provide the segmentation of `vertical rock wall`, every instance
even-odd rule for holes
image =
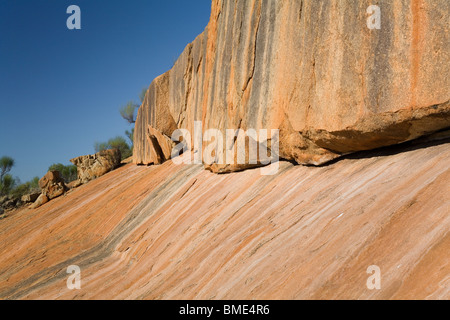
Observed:
[[[213,0],[210,21],[204,32],[188,45],[171,70],[154,80],[140,109],[136,124],[134,162],[138,164],[159,163],[169,155],[160,150],[168,149],[168,139],[177,127],[194,132],[194,121],[203,121],[203,131],[210,128],[225,129],[280,129],[280,156],[304,164],[322,164],[343,154],[399,143],[450,127],[450,44],[449,33],[450,3],[446,0],[421,0],[377,1],[381,11],[381,30],[367,28],[369,0],[282,0]],[[162,134],[158,137],[149,133],[154,130]]]

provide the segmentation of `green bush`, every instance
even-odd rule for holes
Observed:
[[[136,120],[135,115],[136,111],[139,107],[140,106],[132,101],[131,101],[129,102],[119,110],[121,116],[130,124],[134,124]]]
[[[109,141],[105,143],[95,143],[94,147],[96,153],[106,150],[111,149],[119,149],[121,153],[121,156],[122,160],[126,159],[132,156],[132,148],[128,144],[124,138],[120,136],[107,140]]]
[[[7,156],[3,156],[0,160],[0,195],[5,195],[9,194],[15,185],[16,181],[15,180],[9,173],[14,165],[15,163],[14,159],[11,159],[13,158]]]
[[[15,163],[14,159],[11,158],[6,156],[2,156],[4,157],[0,158],[0,182],[3,182],[3,180],[6,174],[8,174],[14,165]]]
[[[12,190],[11,190],[10,194],[11,194],[16,198],[20,198],[25,195],[36,192],[40,192],[39,181],[39,177],[36,177],[26,183],[20,184]]]
[[[8,195],[13,189],[16,183],[15,179],[9,174],[5,174],[0,182],[0,195]]]

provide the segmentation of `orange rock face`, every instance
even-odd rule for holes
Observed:
[[[263,0],[233,1],[213,0],[210,22],[204,32],[188,45],[171,70],[153,81],[139,110],[134,137],[134,164],[162,164],[149,167],[127,164],[34,210],[22,209],[7,214],[0,222],[0,299],[403,299],[450,299],[450,218],[450,169],[448,165],[450,152],[450,81],[449,0],[420,0],[376,1],[382,9],[381,30],[367,28],[367,9],[374,1],[332,0]],[[275,175],[264,176],[249,163],[243,165],[211,163],[206,171],[202,165],[177,165],[169,159],[174,142],[169,138],[176,129],[185,129],[194,134],[194,121],[202,121],[202,134],[208,129],[279,129],[279,154],[284,159]],[[81,271],[81,290],[67,288],[69,266],[78,266]],[[380,289],[368,287],[374,268],[380,271]],[[91,157],[73,161],[87,164],[82,171],[90,178]],[[435,132],[431,140],[409,141]],[[295,166],[292,162],[302,164],[327,166]]]
[[[129,164],[76,189],[36,210],[23,209],[12,213],[0,222],[0,299],[449,299],[450,250],[450,207],[449,170],[450,143],[448,139],[440,142],[403,146],[349,156],[325,167],[304,167],[282,162],[278,175],[261,177],[259,169],[224,175],[217,175],[204,170],[202,166],[176,165],[170,160],[160,166],[145,167]],[[68,277],[67,268],[73,264],[81,268],[81,290],[69,290],[66,285]],[[381,290],[370,290],[366,287],[369,266],[378,266],[381,271]]]
[[[48,198],[50,200],[60,196],[67,190],[64,180],[61,175],[59,171],[49,171],[46,175],[39,180],[39,186],[41,189],[43,194],[45,194]]]
[[[62,195],[68,190],[64,180],[61,175],[59,171],[50,171],[39,180],[39,186],[42,192],[41,193],[30,207],[30,209],[35,209],[43,205],[49,201]]]
[[[283,1],[228,1],[214,0],[209,24],[203,33],[188,45],[171,70],[154,80],[140,109],[136,125],[134,162],[140,164],[154,163],[154,149],[146,137],[148,124],[168,139],[176,128],[193,130],[194,121],[203,121],[203,131],[212,128],[225,129],[280,129],[280,157],[302,164],[322,164],[345,154],[404,142],[450,126],[450,43],[448,26],[450,2],[446,0],[420,0],[378,1],[381,11],[381,30],[367,28],[367,8],[374,3],[368,0],[312,1],[289,0]]]

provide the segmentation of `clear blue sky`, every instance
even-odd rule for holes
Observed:
[[[43,176],[52,163],[70,164],[69,159],[94,152],[93,146],[96,141],[101,142],[130,130],[130,126],[120,117],[119,108],[130,100],[139,101],[139,94],[143,87],[147,87],[155,77],[170,69],[176,59],[188,43],[204,30],[209,20],[211,0],[188,1],[184,0],[107,0],[0,0],[0,156],[7,155],[15,159],[17,164],[10,173],[25,182],[35,176]],[[67,7],[73,4],[81,8],[81,30],[67,30],[66,21],[70,15],[66,13]]]

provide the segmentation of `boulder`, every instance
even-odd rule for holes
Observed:
[[[120,166],[121,162],[121,155],[120,150],[116,149],[110,149],[91,155],[81,156],[70,160],[77,168],[78,176],[78,180],[83,184],[95,179],[115,169]]]
[[[36,192],[32,193],[25,195],[21,197],[21,201],[24,203],[32,203],[36,201],[41,194],[41,192]]]
[[[43,192],[38,198],[29,208],[31,209],[35,209],[39,207],[48,202],[49,202],[49,199]]]
[[[62,177],[59,171],[49,171],[46,175],[39,180],[39,186],[42,192],[37,198],[33,204],[28,208],[34,209],[39,207],[51,200],[56,198],[64,194],[68,189],[63,178]],[[34,193],[33,197],[37,196]]]
[[[308,165],[321,165],[348,153],[402,143],[450,127],[450,35],[448,28],[450,2],[446,0],[396,1],[380,1],[382,29],[368,29],[367,22],[370,16],[367,11],[372,2],[367,0],[357,1],[352,0],[328,1],[271,0],[239,1],[213,0],[210,21],[204,32],[187,46],[171,70],[156,78],[150,86],[137,117],[134,139],[134,164],[150,164],[165,160],[160,155],[161,139],[150,139],[159,136],[170,137],[175,129],[186,129],[193,135],[195,121],[202,121],[204,132],[209,129],[220,129],[225,136],[226,129],[280,129],[279,154],[281,158]],[[218,164],[209,167],[220,173],[224,167]],[[237,171],[245,166],[230,166]]]
[[[68,189],[63,178],[62,177],[59,171],[49,171],[45,176],[41,178],[39,182],[39,186],[41,189],[43,194],[50,200],[58,197],[65,193]]]
[[[67,184],[67,186],[69,189],[73,189],[77,188],[82,185],[81,181],[78,179],[76,180],[75,180]]]

